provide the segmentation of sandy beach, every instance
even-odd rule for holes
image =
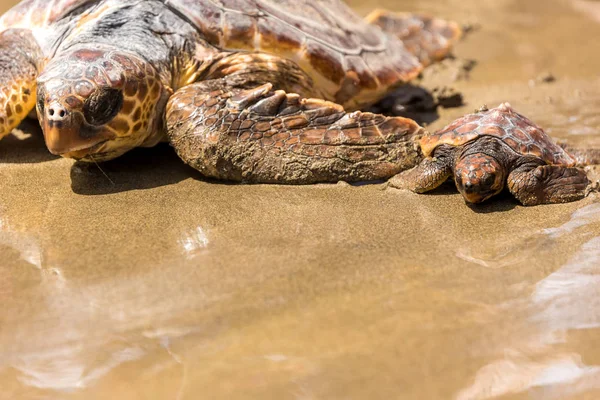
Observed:
[[[492,399],[596,399],[600,397],[600,205],[598,193],[570,204],[523,207],[507,194],[478,207],[468,206],[451,185],[424,196],[374,185],[325,184],[308,186],[235,185],[206,180],[181,162],[169,146],[135,150],[99,169],[48,154],[37,122],[29,121],[0,145],[0,399]],[[453,52],[456,58],[428,69],[417,83],[431,91],[451,90],[462,95],[463,106],[440,109],[426,129],[435,130],[484,104],[494,106],[506,101],[543,127],[553,137],[581,147],[600,147],[600,1],[534,0],[356,1],[349,2],[363,16],[375,7],[436,14],[474,27]],[[16,2],[0,1],[1,12]]]

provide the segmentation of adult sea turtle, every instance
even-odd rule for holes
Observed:
[[[50,152],[82,161],[107,161],[139,146],[149,147],[168,139],[181,159],[208,177],[245,182],[302,184],[337,181],[364,181],[386,179],[416,166],[425,156],[417,140],[426,132],[413,120],[355,111],[380,99],[389,90],[413,79],[428,64],[444,57],[462,32],[455,23],[424,16],[376,11],[363,20],[339,0],[24,0],[0,18],[0,137],[6,135],[35,108]],[[579,186],[568,186],[571,194],[539,198],[537,202],[561,202],[585,196]],[[585,174],[578,174],[579,184],[588,183]]]

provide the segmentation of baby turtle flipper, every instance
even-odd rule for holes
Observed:
[[[346,112],[341,105],[322,100],[302,98],[298,95],[274,89],[270,83],[247,89],[230,85],[226,76],[224,79],[204,81],[184,87],[176,92],[169,101],[166,115],[169,140],[184,161],[208,177],[253,183],[307,184],[319,182],[354,181],[368,181],[386,179],[415,165],[421,159],[415,139],[423,130],[417,123],[408,119],[361,112]]]
[[[459,25],[453,22],[424,15],[404,13],[397,13],[379,9],[366,16],[367,21],[378,26],[386,32],[399,38],[410,53],[416,56],[423,65],[426,66],[447,56],[451,47],[462,35],[462,30]]]
[[[512,171],[508,177],[508,187],[510,191],[522,204],[527,206],[543,204],[562,203],[570,202],[584,198],[588,193],[591,187],[590,183],[584,170],[576,167],[571,167],[548,165],[539,165],[537,166],[525,165]]]
[[[452,176],[452,170],[450,165],[446,159],[426,158],[422,162],[412,169],[405,171],[391,178],[388,182],[389,186],[400,189],[407,189],[417,193],[424,193],[432,190],[438,187]]]
[[[36,80],[38,73],[37,65],[41,57],[41,52],[30,31],[22,29],[10,29],[0,33],[0,138],[7,135],[34,109],[36,102]]]

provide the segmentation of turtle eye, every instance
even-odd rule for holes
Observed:
[[[98,90],[90,95],[85,102],[83,109],[85,120],[92,125],[103,125],[110,121],[118,114],[122,107],[123,103],[123,95],[120,90],[112,88],[108,88]]]
[[[39,91],[37,94],[37,107],[41,115],[42,114],[43,115],[45,108],[45,102],[44,100],[45,96],[43,92]]]
[[[496,178],[495,174],[487,174],[486,178],[485,178],[483,183],[487,186],[492,186],[495,182]]]

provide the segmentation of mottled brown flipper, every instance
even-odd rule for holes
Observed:
[[[416,56],[423,65],[426,66],[447,56],[451,47],[462,35],[462,30],[457,23],[424,15],[404,13],[397,13],[379,9],[366,16],[367,21],[382,28],[385,32],[396,36],[401,39],[403,43],[410,53]]]
[[[452,170],[450,164],[444,159],[430,158],[426,158],[414,168],[403,172],[391,178],[388,182],[389,186],[400,189],[407,189],[417,193],[424,193],[432,190],[438,187],[452,176]]]
[[[516,169],[511,172],[508,177],[508,187],[511,193],[524,205],[533,205],[559,203],[565,203],[581,199],[585,197],[590,189],[590,183],[584,170],[580,168],[548,165],[531,166],[527,165]]]
[[[40,50],[30,31],[21,29],[10,29],[0,33],[0,139],[10,133],[29,113],[36,106],[36,83],[38,62],[40,58]]]
[[[166,116],[169,140],[184,161],[208,177],[253,183],[307,184],[319,182],[352,181],[369,181],[388,178],[415,165],[421,157],[415,139],[423,132],[422,128],[412,120],[397,117],[392,118],[370,113],[356,112],[348,113],[338,104],[316,99],[308,99],[273,88],[270,83],[250,89],[240,89],[236,79],[229,79],[237,84],[232,87],[226,78],[197,83],[180,89],[169,100]]]

